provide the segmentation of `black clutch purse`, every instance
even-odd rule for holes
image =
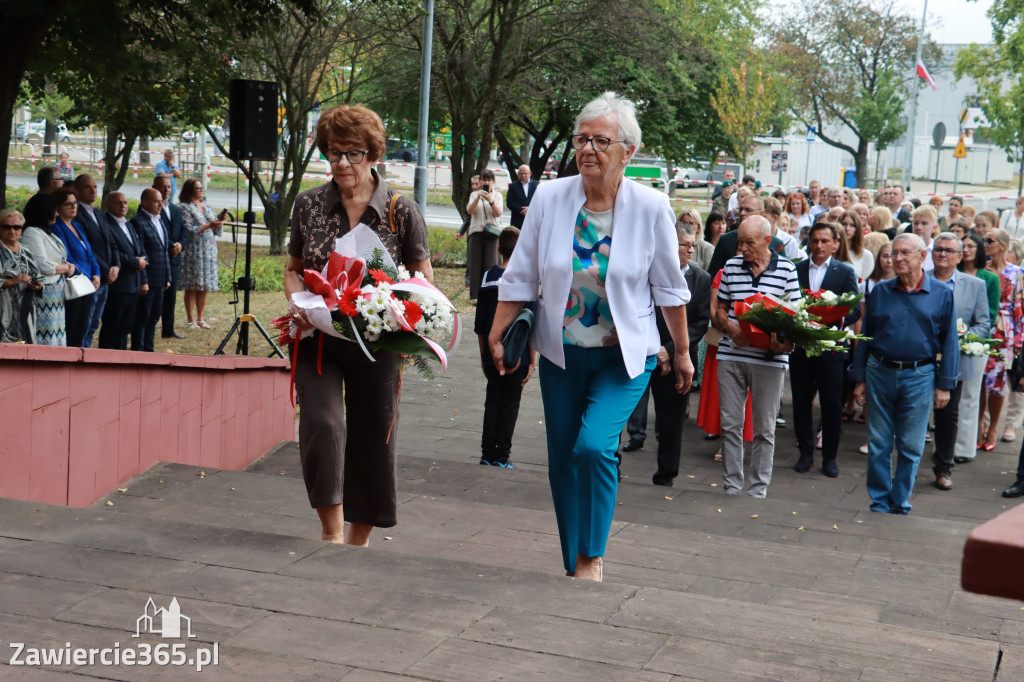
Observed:
[[[518,363],[526,348],[531,333],[534,320],[534,313],[529,309],[524,307],[506,331],[502,340],[504,351],[503,362],[506,368],[510,370]]]

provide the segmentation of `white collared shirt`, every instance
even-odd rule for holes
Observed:
[[[823,279],[831,262],[831,255],[819,266],[814,264],[813,258],[809,261],[808,281],[810,291],[816,291],[821,289]]]
[[[133,239],[129,230],[128,223],[127,219],[123,217],[112,216],[120,227],[125,235],[132,244],[136,243]]]
[[[147,215],[150,219],[158,236],[162,246],[166,246],[166,237],[164,233],[163,225],[158,215],[149,214],[148,212],[140,208],[141,211]]]

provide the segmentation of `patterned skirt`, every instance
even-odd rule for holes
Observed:
[[[64,278],[62,277],[56,284],[44,284],[41,296],[37,297],[36,302],[35,320],[36,328],[36,341],[37,345],[60,346],[66,346],[64,291]]]

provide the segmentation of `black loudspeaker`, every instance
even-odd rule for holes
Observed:
[[[277,143],[278,85],[274,82],[236,79],[230,82],[229,102],[230,154],[234,159],[272,160],[276,157]]]

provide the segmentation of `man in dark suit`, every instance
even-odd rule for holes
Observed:
[[[845,348],[835,352],[826,352],[816,357],[809,357],[798,347],[790,354],[790,366],[795,430],[799,449],[799,459],[794,469],[801,473],[809,471],[813,464],[816,439],[813,427],[813,400],[817,392],[821,409],[822,427],[822,471],[826,476],[837,477],[839,472],[836,460],[842,421],[844,362],[847,354]],[[858,278],[852,267],[831,257],[840,240],[837,225],[824,220],[811,227],[808,244],[811,258],[796,263],[796,269],[801,290],[817,291],[823,289],[839,295],[858,291]],[[832,325],[838,329],[854,324],[860,318],[861,310],[859,305],[850,310],[850,314]]]
[[[105,222],[99,210],[92,207],[98,193],[96,180],[90,175],[81,173],[75,180],[73,185],[78,204],[76,222],[81,225],[86,238],[95,254],[100,269],[101,283],[93,297],[90,319],[83,346],[90,347],[96,332],[99,328],[107,299],[109,284],[117,278],[119,270],[117,262],[112,255]]]
[[[153,352],[154,348],[155,327],[161,316],[164,292],[170,287],[171,270],[169,253],[170,241],[159,215],[162,207],[162,195],[156,189],[147,188],[142,193],[139,211],[131,222],[149,257],[149,264],[143,273],[144,281],[140,288],[140,294],[132,334],[131,350]]]
[[[529,166],[524,164],[520,166],[517,172],[519,182],[514,182],[509,185],[507,202],[511,213],[511,225],[521,230],[530,203],[539,183],[535,180],[531,180],[532,172]]]
[[[153,187],[161,193],[162,199],[160,218],[164,225],[170,245],[168,249],[171,271],[171,287],[164,292],[161,317],[163,338],[186,338],[181,334],[177,333],[174,328],[174,315],[182,251],[188,242],[189,234],[185,227],[179,207],[171,202],[171,178],[167,175],[161,174],[155,179]]]
[[[148,263],[146,251],[134,228],[126,219],[128,206],[126,197],[121,191],[109,194],[106,201],[107,212],[100,217],[104,222],[112,256],[119,266],[119,274],[109,285],[108,297],[104,311],[99,336],[100,348],[127,350],[127,340],[134,324],[140,289]]]

